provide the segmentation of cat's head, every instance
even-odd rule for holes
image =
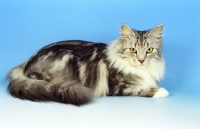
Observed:
[[[152,62],[156,62],[157,61],[162,60],[162,37],[163,25],[159,25],[154,28],[150,30],[144,31],[140,31],[134,30],[129,27],[125,24],[122,24],[121,27],[121,35],[118,41],[115,43],[114,44],[112,48],[113,48],[115,52],[121,59],[126,60],[133,66],[143,68],[141,67],[149,66]]]

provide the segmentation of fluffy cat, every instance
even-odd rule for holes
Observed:
[[[159,25],[150,30],[144,31],[139,31],[131,29],[125,24],[121,24],[121,34],[120,38],[108,45],[101,43],[96,43],[78,40],[70,40],[58,42],[46,46],[41,49],[27,61],[11,70],[8,76],[9,83],[8,90],[12,96],[22,99],[27,99],[33,101],[53,101],[78,105],[86,104],[91,101],[94,97],[109,96],[131,96],[154,97],[167,97],[169,93],[163,88],[159,88],[158,83],[163,78],[165,69],[165,63],[162,54],[162,35],[163,25]]]

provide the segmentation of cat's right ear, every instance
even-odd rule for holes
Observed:
[[[162,36],[163,31],[162,33],[163,29],[163,25],[161,24],[157,25],[156,27],[151,30],[150,31],[148,35],[149,36],[151,36],[157,38],[161,38]]]
[[[121,37],[124,38],[132,36],[135,36],[134,32],[132,31],[130,27],[125,24],[122,24],[121,27]]]

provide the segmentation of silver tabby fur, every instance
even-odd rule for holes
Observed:
[[[8,76],[9,83],[8,90],[12,96],[22,99],[27,99],[33,101],[53,101],[78,105],[86,104],[91,101],[94,97],[109,96],[132,96],[155,97],[164,97],[168,96],[168,92],[163,88],[159,88],[158,83],[164,77],[165,65],[162,53],[162,35],[163,25],[159,25],[150,30],[144,31],[139,31],[131,29],[125,24],[122,24],[121,29],[121,34],[120,38],[108,45],[101,43],[96,43],[78,40],[71,40],[54,43],[44,47],[41,49],[27,61],[11,70]],[[131,51],[131,48],[135,48],[136,52]],[[146,52],[151,49],[153,50],[149,53]]]

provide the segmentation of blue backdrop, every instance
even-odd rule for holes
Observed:
[[[35,0],[31,1],[25,0],[1,0],[0,5],[0,72],[1,88],[6,87],[7,83],[5,80],[5,76],[10,69],[30,58],[38,49],[50,43],[62,40],[77,39],[108,43],[113,40],[119,37],[119,29],[121,24],[125,23],[134,28],[140,30],[149,29],[161,23],[164,24],[164,35],[163,39],[164,45],[164,56],[166,60],[166,67],[167,67],[165,79],[161,83],[161,85],[169,90],[172,96],[181,91],[189,91],[188,94],[197,96],[200,89],[200,59],[199,55],[200,47],[200,2],[193,0],[167,0],[169,1],[161,0],[160,1],[154,0],[134,0],[84,0],[68,0],[64,1],[54,0]]]
[[[105,128],[125,129],[136,128],[140,129],[144,128],[161,129],[167,128],[168,129],[200,129],[200,111],[200,38],[200,0],[61,0],[0,0],[0,128],[5,129],[11,129],[15,128],[26,129],[34,129],[77,128]],[[6,92],[6,88],[8,83],[5,79],[7,72],[12,68],[20,64],[30,58],[39,49],[48,44],[58,41],[76,39],[108,43],[119,37],[120,26],[123,22],[135,29],[143,30],[152,28],[161,23],[164,24],[164,35],[163,39],[164,47],[164,55],[166,62],[166,75],[160,86],[165,87],[170,92],[170,96],[165,99],[150,99],[139,97],[107,97],[99,99],[95,99],[93,103],[82,107],[75,107],[71,105],[67,105],[55,103],[37,103],[16,99],[10,96]]]

